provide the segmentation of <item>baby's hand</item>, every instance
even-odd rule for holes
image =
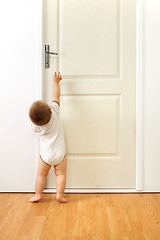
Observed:
[[[56,72],[55,71],[55,75],[53,77],[53,81],[59,83],[62,79],[61,74],[60,76],[60,72],[58,72],[58,76]]]

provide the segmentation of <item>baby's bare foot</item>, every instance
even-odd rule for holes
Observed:
[[[56,198],[59,202],[64,203],[68,202],[67,201],[67,199],[65,199],[65,198],[61,196],[57,196]]]
[[[33,203],[33,202],[37,202],[37,201],[41,200],[41,195],[39,194],[35,194],[29,201]]]

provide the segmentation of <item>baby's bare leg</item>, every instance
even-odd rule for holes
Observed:
[[[64,203],[68,201],[63,197],[64,189],[65,191],[66,181],[66,171],[67,161],[67,157],[66,154],[62,162],[59,164],[55,166],[54,165],[56,177],[56,182],[57,196],[57,200]]]
[[[46,182],[46,178],[48,174],[51,167],[51,166],[43,162],[41,158],[39,156],[38,163],[37,177],[36,179],[35,190],[36,194],[28,201],[33,202],[35,202],[40,200],[41,198],[42,193]]]

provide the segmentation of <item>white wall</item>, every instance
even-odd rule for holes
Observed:
[[[144,22],[143,43],[144,47],[143,51],[143,75],[144,97],[144,103],[143,118],[144,124],[143,133],[143,189],[149,191],[160,191],[160,0],[143,0],[144,6]]]
[[[0,6],[0,112],[0,191],[29,191],[34,190],[34,185],[36,169],[35,152],[35,137],[30,128],[30,124],[28,116],[28,109],[31,103],[35,99],[36,89],[35,91],[36,67],[36,57],[35,12],[35,0],[9,0],[5,1],[1,1]]]
[[[0,13],[0,101],[0,108],[1,112],[0,119],[0,191],[33,191],[36,172],[35,145],[35,137],[30,128],[30,124],[28,116],[28,109],[30,105],[35,99],[37,95],[36,91],[36,82],[39,77],[37,73],[37,55],[36,50],[37,46],[36,41],[37,30],[41,32],[37,27],[35,15],[38,10],[36,5],[39,0],[8,0],[1,2]],[[160,125],[159,127],[160,119],[160,63],[159,59],[160,53],[160,0],[143,0],[143,11],[144,15],[143,22],[143,90],[143,165],[143,191],[160,191]]]

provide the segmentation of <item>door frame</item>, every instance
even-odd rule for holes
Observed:
[[[132,192],[143,191],[143,30],[144,32],[143,25],[143,0],[136,0],[136,188],[131,189],[125,188],[112,189],[110,188],[103,188],[99,189],[93,188],[86,188],[82,189],[74,188],[67,188],[64,192],[82,192],[86,193],[101,192]],[[35,0],[36,8],[35,24],[36,38],[36,78],[36,99],[43,99],[43,71],[44,57],[43,34],[43,16],[44,0]],[[39,151],[39,142],[37,136],[36,141],[36,159]],[[56,192],[56,189],[45,189],[44,192]]]

